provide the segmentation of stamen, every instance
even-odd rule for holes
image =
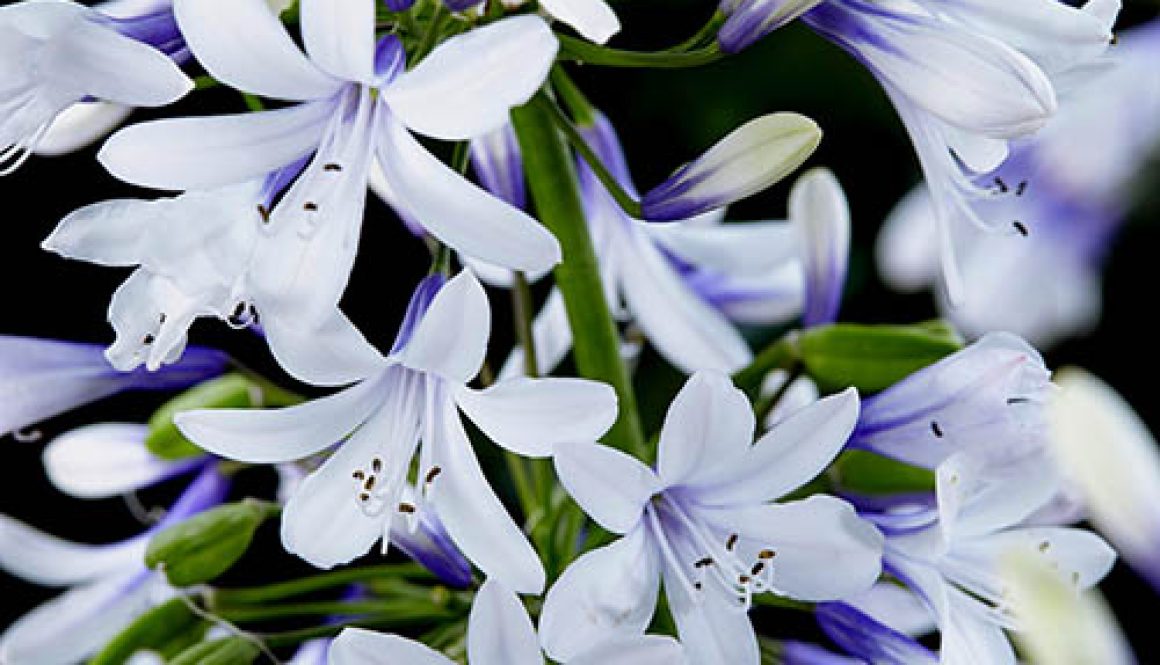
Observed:
[[[759,575],[765,567],[765,563],[759,561],[754,564],[751,570],[751,575],[755,576]]]
[[[357,480],[362,481],[365,477],[365,473],[361,470],[357,470],[352,473],[352,477]]]
[[[268,223],[270,220],[271,212],[266,206],[262,204],[257,204],[257,210],[261,218],[264,223]]]
[[[758,554],[758,558],[764,560],[768,560],[773,558],[776,556],[776,552],[772,550],[768,549],[762,549]]]
[[[1032,401],[1028,398],[1022,397],[1015,397],[1013,398],[1008,398],[1005,402],[1009,405],[1013,405],[1029,403]]]
[[[308,201],[303,204],[303,210],[310,212],[316,212],[319,208],[318,204],[314,202]]]
[[[715,561],[710,557],[705,557],[695,562],[694,565],[696,568],[700,568],[712,565]]]
[[[337,172],[342,172],[342,167],[339,163],[331,162],[324,165],[324,171]]]
[[[728,551],[733,551],[734,548],[739,538],[739,534],[733,533],[728,538],[726,542],[725,546]]]
[[[372,459],[371,468],[373,472],[378,473],[382,470],[382,462],[380,458],[376,457]]]
[[[935,421],[931,421],[931,429],[934,434],[937,438],[943,438],[944,433],[940,425]]]
[[[157,338],[152,334],[148,333],[142,338],[142,343],[147,346],[153,344]]]
[[[425,477],[425,483],[430,484],[437,478],[442,471],[441,467],[437,466],[433,466],[427,473]]]
[[[1009,191],[1009,187],[1004,180],[1000,177],[995,177],[994,182],[998,189],[999,193],[1005,194]]]
[[[1020,221],[1017,220],[1013,222],[1013,226],[1020,235],[1024,237],[1029,237],[1029,231],[1027,227]]]
[[[416,506],[409,503],[403,502],[398,505],[399,512],[406,514],[414,514],[417,510]]]
[[[1023,196],[1026,191],[1028,184],[1028,180],[1023,180],[1018,183],[1015,193],[1016,196],[1019,197]]]

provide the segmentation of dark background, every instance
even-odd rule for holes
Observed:
[[[618,127],[638,185],[645,190],[739,124],[764,113],[794,110],[816,119],[826,132],[823,144],[807,165],[826,165],[835,171],[850,199],[854,222],[854,253],[842,320],[864,322],[914,322],[936,315],[929,294],[902,296],[886,290],[875,275],[871,251],[882,218],[918,178],[917,164],[903,129],[873,78],[845,54],[800,25],[791,25],[739,56],[697,70],[648,71],[578,68],[574,78]],[[3,288],[0,333],[108,343],[113,335],[104,318],[108,298],[128,272],[66,261],[37,248],[61,217],[84,204],[120,196],[150,196],[116,181],[98,166],[93,148],[68,157],[32,160],[15,175],[0,181],[0,284]],[[1104,322],[1096,332],[1047,352],[1049,366],[1082,365],[1116,386],[1156,431],[1160,431],[1160,411],[1155,402],[1152,311],[1155,301],[1155,253],[1160,244],[1158,170],[1151,171],[1142,200],[1113,247],[1105,277]],[[404,232],[385,207],[371,198],[360,255],[343,307],[380,347],[388,347],[413,284],[427,271],[428,257],[423,245]],[[105,542],[135,534],[142,528],[120,500],[81,502],[53,491],[40,466],[41,444],[17,442],[7,438],[0,470],[0,510],[48,531],[79,541]],[[712,12],[713,4],[702,0],[624,0],[616,5],[625,28],[615,45],[644,49],[668,47],[694,32]],[[1156,598],[1142,580],[1121,564],[1102,587],[1145,663],[1160,653],[1154,629]],[[130,395],[109,399],[39,426],[46,439],[77,425],[102,421],[144,421],[164,397],[155,395]],[[202,321],[192,329],[193,342],[228,349],[248,365],[279,375],[257,338]],[[249,556],[237,575],[249,581],[280,579],[309,570],[276,550],[276,530],[266,526],[262,534],[262,557]],[[1,626],[55,593],[0,575]],[[198,93],[166,111],[166,115],[244,110],[241,99],[227,90]],[[784,217],[787,183],[733,207],[731,218],[756,219]],[[501,359],[509,345],[507,295],[496,292],[492,358]],[[1156,4],[1128,0],[1121,27],[1155,17]],[[273,478],[264,471],[250,471],[239,480],[247,494],[271,492]],[[146,505],[165,505],[179,486],[144,492]],[[789,635],[784,622],[773,624],[771,633]],[[158,115],[140,111],[134,121]]]

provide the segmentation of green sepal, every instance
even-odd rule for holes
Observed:
[[[145,612],[116,636],[93,658],[89,661],[89,665],[121,665],[137,652],[144,650],[155,652],[167,659],[181,652],[202,639],[210,625],[192,612],[182,599],[174,598]],[[62,635],[62,639],[67,639],[67,635]]]
[[[260,649],[253,641],[237,637],[229,637],[207,642],[202,642],[183,651],[173,660],[169,661],[169,665],[248,665],[254,662],[260,654]]]
[[[145,446],[155,455],[164,459],[174,460],[203,455],[204,451],[182,435],[172,420],[175,415],[183,411],[207,408],[249,408],[267,406],[283,406],[296,404],[302,401],[300,397],[261,380],[236,373],[231,373],[200,384],[178,395],[161,406],[149,420]]]
[[[800,340],[800,356],[806,370],[824,392],[831,392],[854,386],[863,394],[881,391],[913,373],[961,349],[964,343],[953,330],[944,324],[929,322],[909,326],[837,324],[810,329],[803,333]]]
[[[841,454],[830,470],[830,480],[842,490],[860,494],[875,495],[926,492],[935,490],[935,474],[931,470],[911,465],[866,451],[850,450]]]
[[[203,512],[158,533],[151,540],[146,552],[145,563],[151,569],[162,568],[172,586],[183,587],[208,582],[225,572],[247,551],[256,530],[267,518],[277,515],[280,509],[277,504],[251,499],[246,499],[240,502],[220,506]]]

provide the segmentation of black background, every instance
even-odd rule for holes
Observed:
[[[928,294],[903,296],[888,291],[876,278],[870,252],[879,224],[891,207],[918,179],[917,164],[903,130],[873,78],[842,52],[801,26],[789,26],[738,57],[692,71],[644,71],[579,68],[574,77],[618,127],[638,186],[645,190],[739,124],[765,112],[796,111],[816,119],[825,130],[825,140],[808,165],[826,165],[836,172],[850,200],[854,217],[854,253],[842,320],[865,322],[909,322],[930,318],[935,312]],[[64,158],[34,159],[13,176],[0,180],[0,332],[107,344],[113,336],[104,319],[108,297],[128,272],[69,262],[39,250],[38,245],[62,216],[84,204],[119,196],[150,196],[117,182],[99,167],[91,149]],[[1082,365],[1116,386],[1157,432],[1160,428],[1155,388],[1155,258],[1160,232],[1153,220],[1160,209],[1159,170],[1151,171],[1141,201],[1112,250],[1106,272],[1104,322],[1095,333],[1047,352],[1049,366]],[[0,510],[56,534],[81,541],[104,542],[132,535],[142,528],[120,500],[80,502],[53,491],[40,466],[41,444],[16,442],[9,437],[1,443]],[[429,266],[426,252],[372,196],[358,262],[343,306],[368,335],[383,348],[388,347],[411,289]],[[644,49],[668,47],[695,31],[712,10],[712,3],[693,0],[625,0],[616,6],[625,28],[615,45]],[[1155,631],[1156,597],[1142,580],[1121,564],[1102,587],[1144,663],[1159,653]],[[39,426],[45,438],[82,424],[101,421],[142,422],[159,403],[159,395],[114,397]],[[193,328],[193,342],[228,349],[247,364],[280,376],[257,338],[204,321]],[[276,550],[276,529],[264,528],[258,553],[249,557],[233,578],[276,580],[308,570]],[[0,575],[3,625],[55,593]],[[733,208],[731,217],[739,219],[782,218],[788,186],[782,184]],[[227,90],[198,93],[165,112],[170,115],[243,110],[241,99]],[[507,294],[492,292],[496,326],[490,353],[501,359],[509,345]],[[252,470],[239,481],[250,494],[272,491],[272,476]],[[1155,16],[1155,4],[1127,2],[1122,27]],[[146,504],[165,505],[176,489],[169,487],[144,493]],[[788,635],[800,622],[769,621],[771,635]],[[665,399],[651,399],[658,405],[648,420],[655,420]],[[156,112],[137,112],[134,121],[156,116]]]

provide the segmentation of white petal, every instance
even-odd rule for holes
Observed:
[[[339,635],[331,643],[328,653],[328,665],[454,665],[454,661],[419,642],[391,634],[384,634],[364,629],[347,627],[343,629]]]
[[[844,288],[849,258],[851,225],[849,207],[837,178],[827,169],[815,168],[800,176],[791,191],[789,203],[790,218],[803,237],[803,261],[806,275],[807,295],[803,323],[807,326],[833,322],[836,318]]]
[[[947,590],[950,597],[949,610],[940,625],[940,665],[975,665],[979,663],[994,663],[998,665],[1015,665],[1017,661],[1012,647],[1001,626],[993,620],[989,614],[979,607],[979,602],[954,588]]]
[[[278,110],[231,115],[168,119],[134,125],[117,132],[104,144],[97,158],[115,177],[142,186],[169,190],[206,189],[261,177],[306,155],[317,147],[325,124],[334,111],[330,103],[320,102],[300,105]]]
[[[532,331],[538,366],[541,373],[548,373],[554,370],[567,355],[573,345],[570,325],[563,297],[558,288],[553,288],[540,311],[533,320]],[[526,371],[523,350],[517,346],[511,353],[498,374],[501,380],[525,375]]]
[[[591,518],[610,531],[623,534],[633,528],[639,521],[646,503],[660,488],[658,480],[653,471],[636,459],[607,445],[581,442],[569,442],[556,446],[554,461],[561,484]]]
[[[892,582],[880,582],[864,593],[844,599],[843,602],[892,629],[906,635],[913,636],[925,635],[937,629],[930,609],[918,594],[907,588]]]
[[[302,0],[300,7],[300,18],[305,46],[313,62],[337,78],[369,84],[374,76],[375,44],[375,2],[371,0]]]
[[[329,396],[313,400],[300,405],[278,409],[217,409],[186,411],[175,416],[175,422],[183,434],[203,448],[219,456],[254,463],[273,463],[297,460],[322,450],[338,442],[369,417],[383,399],[384,379],[374,378]]]
[[[707,303],[679,276],[673,266],[639,230],[633,230],[631,235],[621,235],[614,240],[626,251],[618,255],[619,283],[627,306],[648,338],[665,357],[683,371],[690,373],[703,369],[714,369],[729,372],[738,370],[751,360],[752,354],[744,340],[722,314]]]
[[[386,176],[404,208],[411,212],[430,233],[461,253],[511,269],[532,272],[546,270],[559,262],[561,255],[559,244],[551,233],[528,215],[484,191],[438,160],[419,144],[400,123],[388,120],[381,130],[379,158]]]
[[[585,553],[567,568],[546,594],[540,620],[540,639],[545,652],[554,660],[568,662],[604,640],[638,637],[643,634],[655,611],[660,579],[659,562],[643,525],[612,544]]]
[[[132,111],[131,107],[118,104],[97,101],[74,104],[58,114],[43,137],[37,142],[34,152],[42,156],[53,156],[66,154],[82,149],[102,138],[126,120]]]
[[[1005,556],[1029,556],[1038,558],[1072,588],[1086,589],[1095,585],[1109,573],[1116,560],[1116,553],[1103,539],[1091,532],[1082,529],[1055,527],[1035,527],[1014,529],[956,544],[951,554],[959,566],[965,563],[992,574],[999,570]]]
[[[10,574],[34,583],[46,586],[59,586],[76,584],[141,567],[148,538],[140,537],[108,545],[92,545],[70,542],[40,531],[0,513],[0,568]]]
[[[439,475],[433,501],[439,516],[452,540],[459,546],[465,556],[489,577],[495,577],[517,592],[539,594],[544,588],[545,572],[537,554],[490,487],[479,465],[453,403],[448,398],[442,408],[435,442],[443,472]]]
[[[527,15],[502,20],[449,39],[439,46],[414,69],[402,75],[383,91],[383,98],[405,125],[422,134],[445,140],[464,140],[480,136],[507,123],[511,108],[527,102],[545,80],[558,48],[557,40],[545,22],[539,17]]]
[[[343,313],[337,310],[319,327],[302,326],[284,316],[263,316],[262,328],[272,353],[282,368],[299,380],[319,386],[339,386],[367,378],[382,369],[385,360]]]
[[[772,570],[771,586],[781,595],[808,601],[836,600],[868,590],[878,578],[881,568],[883,536],[873,525],[859,517],[848,503],[827,495],[815,495],[807,499],[788,503],[723,510],[719,512],[721,524],[740,534],[744,541],[752,541],[777,553],[771,562]]]
[[[781,221],[748,222],[709,226],[691,225],[686,223],[650,224],[645,227],[648,235],[669,251],[697,267],[709,268],[729,274],[750,274],[761,273],[777,268],[797,255],[799,245],[798,232],[788,223]]]
[[[673,571],[665,567],[665,588],[670,610],[676,623],[681,642],[688,655],[688,662],[707,665],[758,665],[761,661],[756,636],[748,615],[744,608],[730,602],[731,598],[722,593],[706,593],[696,598],[690,597],[684,585],[671,577]]]
[[[606,384],[582,379],[564,378],[533,379],[529,378],[515,378],[500,382],[480,392],[466,388],[456,391],[456,400],[459,406],[482,431],[495,442],[515,453],[531,457],[548,457],[555,444],[565,442],[591,442],[602,437],[617,419],[617,398],[614,390]]]
[[[77,587],[41,605],[12,623],[0,638],[0,660],[7,665],[73,665],[93,655],[150,606],[151,590],[141,571]]]
[[[906,292],[919,290],[935,282],[939,273],[937,223],[929,192],[925,186],[920,185],[907,194],[895,207],[888,216],[879,234],[875,250],[877,267],[890,287]]]
[[[620,31],[621,25],[616,15],[604,0],[542,0],[541,8],[554,18],[570,26],[587,39],[603,45],[614,35]]]
[[[753,441],[755,417],[749,402],[744,393],[734,387],[729,377],[719,372],[707,370],[698,372],[689,379],[670,405],[660,435],[658,450],[658,473],[665,486],[678,485],[697,478],[709,468],[735,460],[746,452]]]
[[[296,101],[318,99],[334,94],[342,83],[321,71],[305,57],[264,0],[174,0],[174,11],[183,36],[197,59],[212,76],[236,89],[267,97]]]
[[[401,362],[412,369],[435,374],[455,384],[465,384],[477,374],[484,361],[491,324],[491,314],[486,294],[476,278],[470,271],[462,271],[440,289],[399,355]]]
[[[946,539],[961,539],[994,532],[1018,523],[1045,504],[1057,492],[1059,485],[1058,475],[1044,455],[1034,454],[1023,458],[993,462],[980,455],[963,452],[950,457],[938,466],[936,476],[940,526]]]
[[[57,489],[78,498],[91,499],[112,497],[151,485],[193,468],[201,460],[190,460],[175,462],[163,460],[151,454],[144,443],[148,427],[142,424],[100,423],[75,429],[55,438],[44,450],[44,464],[49,479]]]
[[[542,659],[535,629],[524,606],[513,592],[497,580],[487,579],[476,594],[470,613],[467,637],[467,653],[472,665],[541,665]]]
[[[692,478],[689,483],[700,493],[701,501],[714,505],[732,505],[767,501],[784,496],[813,479],[824,470],[843,448],[858,421],[859,403],[857,392],[851,388],[840,394],[828,397],[798,411],[779,423],[746,451],[744,455],[734,457],[723,465],[712,467]]]
[[[640,637],[616,638],[605,641],[591,649],[585,651],[578,656],[569,660],[567,665],[683,665],[686,661],[684,651],[680,643],[672,637],[655,635],[648,635]]]
[[[146,258],[149,223],[162,214],[169,201],[150,202],[133,199],[115,199],[88,205],[67,215],[41,244],[42,248],[72,259],[82,260],[107,266],[131,266],[139,264]]]

